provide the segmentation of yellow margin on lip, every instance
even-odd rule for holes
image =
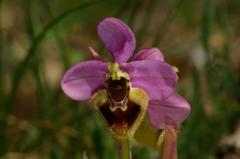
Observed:
[[[134,103],[140,106],[141,107],[140,112],[136,120],[126,133],[127,134],[121,134],[123,133],[118,134],[114,133],[110,128],[111,133],[118,139],[133,138],[136,131],[143,120],[147,110],[148,104],[148,97],[144,90],[143,90],[139,88],[130,88],[129,96],[129,100]],[[107,98],[108,98],[106,90],[100,90],[94,94],[91,99],[91,103],[97,111],[101,114],[99,107],[103,105],[103,104],[107,102]],[[103,119],[105,120],[104,116]]]

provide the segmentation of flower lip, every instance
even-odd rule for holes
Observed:
[[[108,102],[98,108],[106,120],[110,128],[114,130],[111,131],[114,131],[120,128],[122,128],[126,130],[126,132],[129,130],[134,123],[138,116],[140,112],[140,106],[136,104],[131,102],[132,101],[128,101],[127,104],[127,110],[125,111],[120,110],[122,109],[116,109],[115,111],[111,111],[110,107],[110,103]]]
[[[111,101],[109,98],[108,93],[106,89],[101,90],[95,93],[91,101],[93,105],[100,113],[105,120],[108,125],[109,128],[114,135],[114,136],[118,138],[133,137],[134,134],[136,130],[140,124],[147,110],[148,102],[148,97],[144,90],[136,88],[132,88],[129,90],[129,94],[126,103],[126,110],[122,109],[122,107],[116,106],[114,105],[115,110],[111,110]]]
[[[121,77],[112,78],[111,76],[105,81],[106,85],[105,88],[107,92],[108,101],[98,108],[106,120],[109,126],[114,132],[114,133],[118,133],[123,134],[128,132],[128,129],[130,129],[137,117],[140,111],[140,106],[136,104],[131,102],[129,99],[129,92],[130,90],[129,81],[125,78],[121,76]],[[111,71],[110,75],[118,76],[116,74],[122,71],[118,69],[120,68],[119,67],[117,67],[113,69],[110,69]]]

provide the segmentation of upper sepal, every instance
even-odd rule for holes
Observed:
[[[98,24],[98,34],[107,49],[111,54],[114,62],[122,63],[123,62],[127,62],[129,58],[133,55],[136,43],[135,37],[131,29],[124,23],[116,18],[110,17],[111,18],[106,18]]]

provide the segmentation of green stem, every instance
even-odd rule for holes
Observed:
[[[121,147],[120,151],[122,159],[131,159],[131,155],[130,151],[129,142],[128,138],[124,139],[120,139],[120,145]]]

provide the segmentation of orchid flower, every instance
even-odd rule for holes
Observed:
[[[97,30],[99,36],[106,48],[112,57],[112,62],[107,62],[95,51],[90,46],[90,49],[93,59],[81,62],[75,65],[66,72],[61,82],[62,88],[66,95],[74,100],[81,101],[90,100],[95,108],[102,116],[105,120],[111,132],[118,140],[134,138],[141,143],[153,146],[162,146],[163,151],[162,156],[165,159],[176,159],[176,142],[178,126],[186,119],[190,111],[190,105],[186,100],[175,92],[175,88],[178,78],[176,73],[173,67],[164,61],[164,57],[158,48],[146,48],[134,53],[136,42],[135,37],[131,29],[125,23],[115,18],[111,17],[105,19],[99,23]]]

